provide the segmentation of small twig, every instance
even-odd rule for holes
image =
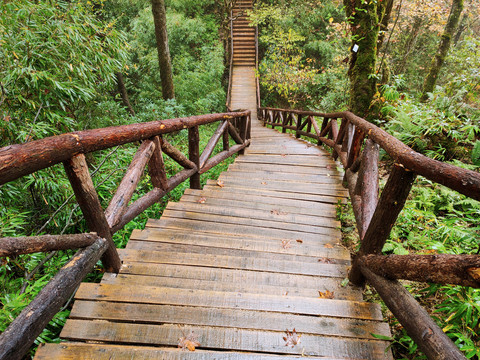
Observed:
[[[394,25],[393,26],[391,31],[390,32],[388,40],[386,45],[384,49],[381,61],[377,74],[379,74],[382,69],[384,61],[390,42],[392,36],[396,26],[399,18],[403,0],[401,0],[400,3],[397,8],[397,14]]]
[[[43,109],[43,105],[41,104],[34,119],[28,134],[25,139],[24,143],[28,141],[33,130],[33,126],[35,125],[36,121],[37,120],[41,110]]]
[[[52,251],[54,252],[51,252],[43,259],[37,265],[31,272],[25,275],[25,279],[21,289],[20,294],[24,293],[28,285],[28,283],[46,262],[53,258],[57,253],[57,251]]]

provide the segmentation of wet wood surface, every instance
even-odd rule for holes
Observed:
[[[61,334],[66,342],[39,347],[35,359],[195,359],[264,360],[297,359],[306,356],[315,359],[392,359],[388,343],[371,334],[390,335],[378,305],[364,302],[360,290],[350,285],[343,285],[350,262],[350,254],[341,244],[340,224],[336,219],[337,203],[345,201],[348,192],[340,186],[343,175],[324,151],[292,136],[261,127],[254,114],[252,118],[252,144],[218,180],[210,180],[202,190],[188,189],[179,202],[169,204],[160,219],[149,219],[145,230],[134,230],[125,250],[118,250],[123,264],[119,274],[105,273],[100,284],[83,283],[76,294],[72,312]],[[178,348],[182,340],[189,337],[199,342],[194,352]],[[287,345],[284,339],[294,328],[300,336],[300,342],[293,346]],[[256,108],[248,102],[246,108]]]

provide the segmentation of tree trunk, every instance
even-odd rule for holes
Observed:
[[[416,16],[413,23],[411,28],[410,33],[405,44],[405,52],[403,57],[400,63],[397,67],[395,73],[398,74],[403,74],[405,70],[408,59],[413,49],[419,34],[423,20],[420,16]]]
[[[460,22],[460,24],[454,38],[454,46],[456,46],[461,37],[461,36],[466,29],[467,27],[468,14],[464,14],[462,17],[462,19]]]
[[[115,73],[117,80],[117,84],[118,90],[121,96],[123,105],[127,108],[131,116],[135,116],[135,113],[130,103],[127,91],[124,83],[123,76],[121,72],[116,72],[118,73]]]
[[[440,44],[436,54],[432,62],[430,70],[425,80],[422,93],[420,100],[424,102],[428,99],[428,93],[433,92],[439,72],[443,64],[451,44],[451,40],[458,26],[460,16],[463,9],[463,0],[453,0],[448,20],[441,38]]]
[[[168,37],[166,23],[166,13],[164,0],[151,0],[152,6],[152,10],[154,21],[158,55],[163,98],[166,100],[175,98],[173,80],[173,76],[168,41]]]
[[[381,18],[380,29],[378,38],[377,51],[377,55],[378,55],[383,44],[388,27],[389,22],[391,17],[391,13],[393,8],[394,0],[387,0],[385,8],[385,12]],[[382,14],[379,14],[379,18],[380,16]]]
[[[350,110],[355,114],[361,117],[367,117],[370,104],[376,91],[376,78],[370,75],[375,73],[376,69],[377,51],[377,45],[379,30],[379,15],[383,17],[384,9],[378,9],[379,5],[384,8],[385,4],[378,2],[368,2],[360,0],[344,0],[344,3],[347,17],[351,18],[350,23],[352,34],[352,43],[350,63],[348,74],[350,81]]]

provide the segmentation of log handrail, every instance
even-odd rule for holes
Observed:
[[[396,279],[433,282],[443,284],[456,284],[480,288],[480,255],[381,255],[382,249],[399,214],[402,210],[416,176],[421,175],[430,180],[448,187],[476,200],[480,200],[480,173],[435,160],[418,153],[383,130],[348,111],[331,113],[281,109],[264,107],[258,109],[259,119],[263,121],[264,126],[281,127],[282,131],[290,130],[294,132],[296,137],[305,136],[331,148],[333,159],[339,159],[345,170],[345,181],[348,188],[361,243],[359,251],[353,256],[353,264],[349,274],[350,281],[355,285],[363,285],[366,280],[376,288],[379,294],[393,313],[425,354],[431,359],[465,359],[463,354],[433,321],[428,314],[413,297]],[[379,148],[383,149],[393,159],[394,163],[386,185],[379,198],[379,183],[378,166]],[[287,121],[297,115],[296,127]],[[319,130],[317,119],[322,119],[322,125]],[[339,129],[337,119],[341,119],[341,124]]]
[[[69,298],[100,258],[108,272],[119,272],[121,261],[112,238],[113,234],[124,227],[127,223],[158,201],[170,191],[189,178],[191,188],[200,188],[200,175],[234,154],[242,152],[250,143],[250,111],[234,112],[188,117],[68,133],[22,144],[0,148],[0,185],[62,162],[78,203],[91,234],[49,235],[15,238],[0,238],[0,257],[13,256],[35,252],[83,248],[57,274],[0,336],[0,360],[21,359],[43,329]],[[85,154],[137,141],[142,141],[107,209],[103,211],[89,171]],[[188,129],[189,151],[188,157],[164,139],[162,135],[183,130]],[[147,164],[151,178],[153,189],[133,203],[129,203]],[[216,122],[220,124],[201,154],[200,152],[199,126]],[[170,157],[184,168],[168,179],[162,154]],[[216,145],[222,137],[223,150],[212,156]],[[229,146],[230,137],[237,145]]]

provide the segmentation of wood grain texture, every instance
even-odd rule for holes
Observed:
[[[350,265],[350,253],[342,246],[336,205],[346,200],[347,192],[341,185],[343,174],[325,151],[290,135],[263,128],[256,119],[255,70],[248,67],[234,67],[234,82],[231,92],[233,108],[252,109],[251,144],[218,180],[209,180],[203,190],[187,189],[180,202],[169,204],[160,219],[149,219],[144,230],[134,230],[126,249],[118,250],[123,263],[119,273],[105,273],[100,284],[82,284],[76,294],[73,309],[61,336],[69,342],[41,347],[36,359],[149,359],[182,360],[212,359],[227,360],[264,360],[297,359],[304,356],[314,359],[392,359],[388,342],[376,339],[372,334],[391,335],[388,326],[383,322],[380,307],[363,301],[362,292],[354,286],[342,285]],[[211,145],[227,132],[239,141],[249,133],[238,120],[219,129]],[[193,333],[200,344],[194,352],[178,350],[179,339]],[[295,329],[301,336],[301,342],[292,347],[285,344],[286,331]],[[206,168],[214,158],[207,160],[211,144],[200,161],[193,156],[183,164],[204,162]],[[286,116],[279,120],[295,128],[297,119]]]

